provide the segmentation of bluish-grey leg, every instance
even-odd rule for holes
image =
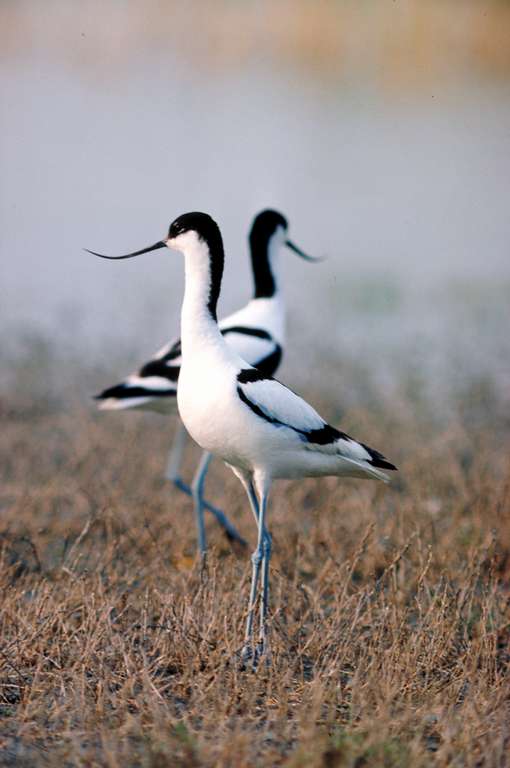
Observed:
[[[246,542],[240,535],[235,527],[224,513],[205,500],[203,496],[205,480],[212,454],[204,452],[201,459],[192,484],[192,490],[197,512],[197,516],[200,515],[203,522],[203,509],[206,509],[212,513],[219,524],[225,531],[229,539],[237,541],[244,546],[248,546]],[[200,506],[200,512],[197,511]]]
[[[180,469],[184,450],[186,442],[187,432],[180,420],[179,422],[172,446],[169,453],[165,475],[167,479],[174,483],[176,487],[189,495],[191,494],[190,490],[182,481],[180,477]]]
[[[252,563],[252,576],[248,612],[245,635],[245,650],[249,648],[251,656],[253,641],[253,624],[257,593],[260,574],[260,568],[263,557],[263,521],[260,514],[259,516],[258,537],[257,546],[251,557]]]
[[[267,619],[269,604],[269,569],[272,547],[272,538],[266,527],[264,520],[268,494],[266,490],[262,491],[260,504],[259,504],[253,483],[251,480],[247,486],[247,490],[251,507],[260,530],[262,524],[262,592],[260,606],[260,620],[259,639],[255,653],[253,655],[253,667],[256,668],[261,657],[265,655],[267,663],[270,664],[269,651],[269,646],[267,632]],[[259,511],[262,507],[264,511],[264,515],[261,521]]]
[[[258,525],[258,534],[257,547],[252,556],[252,578],[245,636],[245,643],[242,653],[243,661],[253,660],[253,667],[256,668],[261,654],[266,650],[265,619],[267,611],[267,604],[262,620],[262,606],[261,610],[261,626],[264,619],[264,634],[262,648],[260,642],[255,652],[253,646],[253,623],[261,565],[266,568],[263,586],[263,600],[268,598],[268,569],[270,553],[270,538],[265,526],[265,520],[267,501],[267,493],[262,496],[261,504],[259,504],[251,481],[246,487],[251,507]],[[267,559],[267,566],[264,565]]]
[[[258,648],[258,657],[269,653],[269,649],[267,633],[267,619],[269,604],[269,569],[272,547],[272,538],[267,529],[264,529],[263,550],[262,573],[262,596],[260,608],[260,628]],[[265,504],[267,500],[263,499],[261,506]],[[269,656],[267,660],[269,664]]]
[[[206,550],[205,533],[203,527],[203,509],[210,511],[226,532],[229,539],[236,541],[246,547],[247,543],[222,511],[203,499],[203,486],[210,458],[209,454],[204,454],[209,457],[206,463],[203,456],[200,463],[191,488],[181,479],[180,470],[187,434],[183,425],[180,422],[169,454],[165,476],[182,492],[196,500],[197,496],[192,488],[196,483],[200,485],[200,500],[202,523],[202,536],[199,523],[197,518],[199,545],[201,554]],[[200,476],[203,460],[205,464],[202,478]]]
[[[193,497],[197,530],[198,549],[203,563],[206,557],[207,547],[204,516],[203,509],[203,489],[208,468],[212,455],[205,451],[202,456],[193,480],[191,488]]]

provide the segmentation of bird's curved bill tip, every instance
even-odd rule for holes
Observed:
[[[152,245],[142,249],[128,254],[116,256],[110,256],[106,255],[87,249],[82,249],[85,251],[93,255],[97,256],[101,258],[112,260],[116,260],[132,258],[145,253],[161,248],[168,246],[165,241],[159,241]]]
[[[319,262],[324,261],[324,257],[313,257],[306,254],[290,240],[288,238],[285,242],[286,246],[294,252],[303,259],[309,262]]]

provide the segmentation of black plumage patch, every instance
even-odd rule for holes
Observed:
[[[271,334],[263,329],[250,327],[246,326],[231,326],[220,330],[223,336],[227,335],[230,333],[235,333],[243,335],[251,336],[269,341],[273,341]]]
[[[397,471],[397,467],[391,463],[379,452],[373,449],[362,443],[359,444],[369,453],[370,457],[368,461],[372,466],[383,469],[393,470]]]
[[[219,296],[224,264],[224,251],[222,238],[218,225],[209,215],[201,212],[190,212],[180,216],[169,226],[168,238],[172,239],[188,231],[195,231],[199,238],[207,244],[209,251],[210,284],[208,304],[208,310],[215,321],[217,320],[216,309]]]
[[[248,369],[243,369],[238,373],[237,378],[238,382],[241,384],[251,383],[259,381],[267,380],[271,380],[272,377],[266,375],[256,368],[246,368]]]
[[[274,348],[270,354],[256,363],[255,367],[262,373],[264,377],[272,376],[276,371],[280,365],[283,353],[282,347],[274,340],[270,333],[262,329],[243,326],[232,326],[222,330],[221,333],[225,336],[231,333],[236,333],[266,340],[274,344]]]
[[[354,439],[347,434],[324,422],[320,428],[308,430],[300,429],[290,424],[281,421],[265,412],[247,396],[239,385],[236,390],[242,402],[248,406],[257,416],[276,426],[284,426],[299,434],[301,438],[309,444],[320,445],[330,445],[340,440],[357,443],[366,450],[370,458],[364,460],[376,468],[392,470],[397,470],[396,466],[391,463],[379,452]],[[244,369],[239,372],[237,378],[240,385],[267,380],[275,380],[256,369]]]
[[[182,350],[181,341],[179,338],[172,346],[168,352],[163,356],[159,359],[166,361],[170,361],[176,359],[182,355]]]
[[[139,397],[157,398],[158,397],[172,397],[176,395],[176,389],[157,390],[147,389],[141,386],[133,386],[131,387],[121,384],[105,390],[94,396],[94,400],[103,400],[111,398],[119,400],[124,400]]]
[[[282,347],[276,343],[275,349],[269,355],[258,362],[256,368],[264,375],[271,377],[275,373],[279,366],[282,358],[283,352]]]
[[[334,442],[339,439],[352,440],[346,434],[325,423],[319,428],[310,430],[300,429],[290,424],[281,421],[265,412],[245,394],[241,386],[237,386],[237,391],[240,398],[257,416],[276,426],[284,426],[298,433],[302,439],[309,443],[321,445],[326,445]],[[242,369],[238,374],[237,379],[240,385],[257,382],[271,380],[275,381],[271,376],[265,375],[260,369]]]
[[[268,209],[258,214],[254,220],[249,236],[250,250],[255,286],[254,298],[270,298],[274,295],[276,288],[274,277],[271,270],[268,251],[269,241],[279,226],[286,230],[288,226],[286,219],[276,211]]]
[[[139,376],[143,378],[154,376],[167,379],[172,382],[177,382],[180,370],[180,366],[173,366],[167,364],[165,358],[161,359],[151,360],[140,369]]]
[[[351,439],[348,435],[325,423],[323,427],[303,433],[305,435],[307,442],[319,445],[326,445],[334,442],[340,439],[351,441]]]

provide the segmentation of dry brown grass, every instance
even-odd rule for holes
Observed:
[[[269,518],[274,540],[272,572],[272,668],[253,674],[239,671],[232,658],[241,644],[250,569],[249,553],[234,551],[210,522],[212,551],[208,576],[202,580],[193,562],[194,538],[191,504],[162,481],[162,468],[170,430],[161,419],[138,415],[95,414],[84,402],[68,402],[62,407],[18,391],[2,401],[2,448],[0,570],[2,595],[0,669],[0,764],[22,766],[288,766],[504,766],[508,747],[508,676],[510,621],[508,585],[510,547],[508,431],[456,420],[434,425],[409,402],[395,403],[393,410],[352,412],[343,423],[394,459],[402,470],[391,488],[362,482],[309,481],[276,487]],[[253,544],[255,531],[238,481],[217,465],[208,482],[209,497],[223,503]]]

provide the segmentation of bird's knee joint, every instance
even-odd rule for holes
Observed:
[[[259,549],[258,549],[253,552],[251,556],[251,560],[253,565],[256,566],[260,565],[261,562],[263,558],[263,552]]]

